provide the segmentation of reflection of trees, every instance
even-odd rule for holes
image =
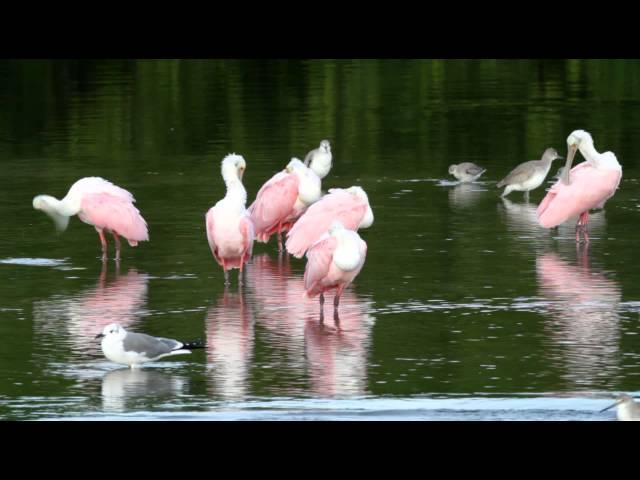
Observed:
[[[389,60],[279,61],[221,60],[186,60],[92,61],[8,61],[0,64],[0,95],[9,102],[5,115],[0,115],[0,137],[23,139],[42,131],[57,142],[45,142],[48,156],[108,155],[111,161],[126,163],[133,159],[115,155],[135,149],[141,156],[136,161],[173,151],[200,153],[213,141],[223,138],[235,145],[246,143],[249,132],[258,144],[266,144],[277,135],[280,151],[302,155],[321,138],[343,135],[349,142],[336,142],[336,153],[347,165],[353,161],[344,151],[346,143],[352,145],[372,174],[384,170],[384,145],[378,140],[381,132],[413,135],[419,129],[418,161],[429,161],[443,171],[450,156],[474,158],[485,145],[497,146],[485,154],[511,159],[509,165],[525,161],[532,152],[565,130],[563,111],[558,107],[591,98],[618,100],[640,95],[640,83],[624,81],[640,74],[640,62],[635,61]],[[614,109],[593,109],[581,122],[607,124],[601,143],[612,144],[614,139],[627,138],[634,123]],[[523,112],[515,118],[502,118],[499,113],[506,106]],[[273,158],[274,166],[282,164],[282,158]]]

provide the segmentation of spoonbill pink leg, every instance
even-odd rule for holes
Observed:
[[[102,261],[106,261],[108,257],[107,256],[107,243],[102,229],[97,229],[100,238],[102,249],[102,253],[103,253],[102,257]]]

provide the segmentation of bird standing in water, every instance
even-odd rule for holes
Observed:
[[[262,243],[267,243],[271,235],[277,232],[279,252],[283,250],[281,234],[287,232],[293,224],[306,210],[309,206],[321,198],[321,181],[319,175],[313,171],[313,167],[317,166],[315,158],[311,167],[307,167],[298,158],[293,158],[289,163],[284,171],[278,173],[265,183],[259,191],[249,210],[255,229],[256,240]]]
[[[372,210],[369,204],[368,196],[360,186],[353,186],[347,189],[330,189],[328,194],[312,205],[307,210],[298,220],[287,234],[286,250],[297,258],[301,258],[304,254],[331,226],[334,220],[339,220],[348,230],[356,230],[369,227],[373,224],[374,218]]]
[[[160,359],[167,356],[191,353],[190,349],[204,348],[204,344],[199,342],[185,343],[177,340],[160,337],[154,337],[146,334],[129,332],[116,322],[106,326],[95,338],[102,338],[101,347],[104,354],[110,361],[130,366],[132,368],[138,367],[140,364]]]
[[[304,275],[304,283],[306,294],[309,298],[320,294],[321,320],[323,316],[324,293],[332,288],[336,290],[334,301],[334,317],[338,317],[338,309],[341,293],[352,282],[362,269],[365,261],[367,250],[367,245],[356,232],[346,229],[341,222],[337,221],[332,223],[331,227],[328,232],[319,239],[307,252],[307,263]]]
[[[600,153],[595,149],[593,140],[590,134],[583,130],[575,130],[567,137],[568,153],[566,163],[559,181],[551,187],[537,209],[538,223],[545,228],[550,228],[560,225],[572,217],[579,215],[576,227],[576,242],[580,242],[581,233],[586,243],[589,241],[587,229],[589,210],[596,208],[603,208],[606,201],[614,195],[620,183],[622,176],[622,168],[613,152]],[[571,166],[577,150],[581,152],[586,161],[572,168]]]
[[[58,231],[66,230],[70,217],[76,215],[85,223],[93,225],[98,233],[102,248],[102,260],[107,261],[107,242],[103,233],[112,233],[116,246],[116,253],[115,260],[119,262],[121,249],[120,236],[124,237],[133,248],[140,242],[149,240],[147,224],[137,208],[133,205],[135,200],[131,193],[100,177],[84,177],[73,184],[65,197],[60,200],[48,195],[39,195],[33,198],[33,207],[44,212],[52,218]]]
[[[618,398],[616,402],[600,411],[600,413],[617,406],[617,419],[621,421],[640,421],[640,405],[637,404],[631,396],[624,394]]]
[[[552,148],[547,148],[544,153],[541,160],[528,161],[519,165],[514,169],[502,180],[497,185],[498,189],[506,185],[505,189],[501,196],[504,197],[513,191],[524,191],[524,197],[527,201],[529,197],[529,191],[536,189],[543,183],[551,167],[553,160],[563,158],[558,155],[556,150]]]
[[[449,166],[448,172],[456,177],[459,181],[463,183],[467,183],[472,182],[478,179],[478,178],[487,170],[473,163],[469,162],[465,162],[458,164],[453,164]]]
[[[227,189],[225,197],[214,205],[206,214],[206,229],[208,242],[215,260],[224,270],[225,285],[229,284],[229,270],[235,268],[240,269],[239,280],[240,284],[244,265],[251,257],[254,238],[254,227],[249,213],[245,207],[247,194],[242,182],[242,177],[247,164],[241,155],[229,154],[222,161],[221,173]]]

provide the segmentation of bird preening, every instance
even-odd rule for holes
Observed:
[[[209,209],[205,217],[206,232],[209,245],[214,258],[218,264],[222,267],[226,284],[230,284],[229,269],[239,269],[239,283],[241,283],[244,266],[251,256],[255,234],[254,225],[246,208],[247,192],[242,182],[242,178],[246,167],[246,161],[241,155],[229,154],[222,160],[221,172],[226,188],[226,196]]]
[[[593,139],[589,133],[583,130],[575,130],[568,136],[567,141],[568,152],[566,162],[560,178],[549,190],[537,209],[538,223],[545,228],[550,228],[560,225],[575,216],[579,216],[576,226],[576,242],[580,242],[582,238],[587,244],[589,240],[587,229],[589,210],[603,207],[607,200],[612,197],[619,186],[622,176],[622,168],[613,152],[600,153],[595,149]],[[572,168],[573,159],[579,149],[585,161]]]
[[[121,248],[120,237],[125,238],[132,247],[137,246],[139,241],[149,241],[147,224],[134,204],[135,200],[132,194],[126,190],[100,177],[87,177],[79,180],[73,184],[65,197],[60,200],[48,195],[37,195],[33,200],[33,207],[44,212],[53,219],[56,229],[61,232],[66,230],[71,216],[78,215],[81,221],[95,227],[100,239],[102,250],[102,260],[107,261],[107,242],[104,233],[110,233],[113,237],[116,248],[115,258],[118,262],[121,257]]]

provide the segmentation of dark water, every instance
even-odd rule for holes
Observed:
[[[640,392],[640,279],[636,263],[640,198],[637,146],[640,138],[640,63],[635,61],[194,61],[13,61],[0,63],[0,160],[2,166],[0,260],[0,417],[7,419],[256,419],[609,420],[615,412],[596,413],[618,392]],[[225,194],[219,171],[221,158],[229,152],[241,153],[249,163],[244,179],[251,201],[261,184],[295,156],[301,157],[325,137],[331,140],[335,167],[323,183],[324,188],[360,185],[367,191],[376,218],[373,227],[360,232],[370,248],[364,270],[343,296],[339,330],[329,314],[320,325],[318,303],[302,299],[303,260],[278,258],[275,244],[257,244],[242,292],[234,280],[227,292],[206,240],[203,214]],[[553,232],[536,226],[535,209],[545,192],[541,186],[526,204],[518,191],[501,201],[496,184],[517,162],[538,158],[549,145],[566,155],[566,136],[577,127],[591,131],[599,151],[613,150],[624,168],[619,192],[590,221],[591,245],[577,249],[572,222]],[[61,198],[76,179],[97,174],[133,192],[150,227],[151,242],[125,248],[119,270],[113,260],[102,266],[96,231],[74,218],[64,235],[56,235],[48,218],[31,207],[32,196],[43,192]],[[182,339],[207,338],[208,348],[132,371],[107,362],[93,336],[114,320],[133,330]],[[447,174],[448,164],[473,161],[488,169],[478,184],[456,185]]]

